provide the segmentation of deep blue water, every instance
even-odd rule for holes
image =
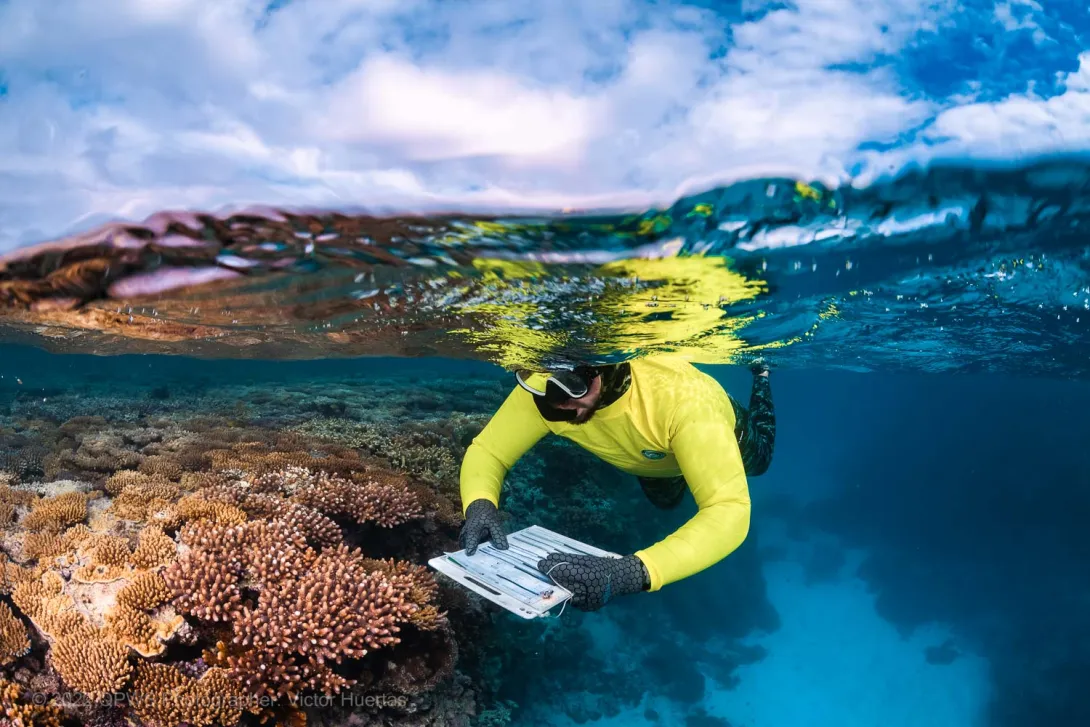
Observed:
[[[475,638],[494,638],[485,650],[521,650],[503,688],[519,703],[512,724],[568,724],[600,718],[611,724],[753,725],[746,713],[809,715],[806,725],[959,724],[970,712],[978,725],[1081,725],[1090,717],[1090,630],[1085,617],[1090,591],[1085,523],[1090,512],[1090,455],[1085,447],[1090,382],[1005,376],[887,374],[777,369],[772,374],[779,426],[775,459],[768,474],[751,480],[755,525],[745,545],[723,563],[657,594],[621,599],[595,615],[568,611],[560,621],[544,625],[501,616]],[[365,359],[301,362],[211,361],[159,356],[62,356],[8,345],[0,356],[0,413],[32,410],[36,397],[104,396],[147,402],[150,392],[166,386],[168,402],[244,384],[273,391],[310,384],[406,386],[450,387],[451,380],[510,386],[508,374],[489,364],[443,360]],[[539,446],[546,467],[568,475],[582,467],[617,499],[596,516],[629,518],[598,529],[602,547],[634,548],[668,532],[692,514],[691,501],[679,512],[663,513],[641,502],[637,485],[565,447]],[[573,492],[571,482],[543,482],[546,503],[519,516],[546,521]],[[857,577],[873,599],[870,618],[844,612],[837,597]],[[749,373],[731,366],[705,366],[736,396],[745,397]],[[809,608],[814,609],[796,642],[777,640]],[[488,402],[465,400],[450,407],[474,413]],[[836,689],[838,680],[853,680],[851,701]],[[967,678],[969,663],[981,665],[981,680]],[[918,692],[930,684],[942,684],[943,693]],[[959,694],[967,712],[951,708]],[[792,706],[760,709],[762,701]]]

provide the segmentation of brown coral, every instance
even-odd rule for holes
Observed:
[[[25,568],[15,563],[11,562],[6,554],[0,552],[0,593],[6,594],[10,594],[18,584],[34,580],[36,575],[34,570]]]
[[[183,473],[183,469],[181,465],[175,458],[165,455],[153,455],[146,458],[138,467],[138,471],[150,475],[157,475],[170,480],[178,480]]]
[[[281,520],[247,522],[244,533],[244,567],[255,581],[264,584],[271,584],[287,579],[298,579],[312,566],[318,554],[308,546],[306,537],[298,527]]]
[[[240,524],[246,520],[246,514],[236,506],[208,499],[198,494],[184,496],[177,504],[178,516],[184,521],[188,521],[205,519],[224,524]]]
[[[216,724],[229,727],[241,718],[240,702],[241,692],[239,685],[232,681],[223,669],[210,668],[198,680],[187,676],[174,667],[164,664],[140,663],[137,668],[132,687],[131,702],[134,714],[146,723],[165,726],[183,724],[204,727]]]
[[[134,486],[146,486],[167,484],[167,480],[163,477],[158,475],[135,470],[119,470],[106,479],[104,487],[108,494],[117,495],[127,488]]]
[[[36,560],[56,557],[62,555],[70,550],[67,540],[59,534],[53,532],[39,533],[32,532],[26,534],[23,545],[23,559],[28,560]]]
[[[0,679],[0,724],[16,727],[60,727],[64,714],[58,706],[51,704],[37,704],[32,700],[28,703],[18,685],[4,679]]]
[[[123,689],[132,673],[132,665],[128,657],[128,651],[123,645],[99,632],[92,634],[77,632],[57,639],[50,652],[50,657],[55,668],[66,684],[86,695],[93,700],[102,700],[105,696]]]
[[[301,687],[335,693],[348,683],[328,670],[327,665],[349,658],[360,658],[370,650],[397,643],[401,624],[406,623],[419,607],[408,598],[406,580],[369,570],[360,552],[343,546],[322,552],[311,568],[299,578],[271,585],[261,592],[256,608],[243,607],[236,622],[234,644],[250,648],[246,654],[229,659],[234,675],[254,689],[260,681],[266,693],[272,695],[295,694]]]
[[[14,614],[6,603],[0,602],[0,665],[7,665],[30,650],[30,643],[26,627]]]
[[[53,497],[45,498],[36,502],[31,510],[22,521],[23,527],[32,532],[45,531],[59,532],[69,526],[85,520],[87,516],[87,508],[88,498],[86,494],[78,492],[67,492]]]
[[[173,604],[182,612],[207,621],[231,621],[240,607],[241,597],[238,574],[225,563],[204,551],[194,550],[186,553],[164,571],[163,577],[174,596]]]
[[[240,508],[250,517],[262,519],[278,519],[292,523],[304,534],[309,543],[317,547],[332,546],[341,542],[343,538],[342,531],[336,522],[314,509],[278,496],[265,493],[247,493],[230,486],[224,486],[208,489],[203,493],[205,497],[232,504]]]
[[[310,473],[305,477],[295,470],[285,477],[292,482],[292,500],[311,507],[329,516],[347,516],[359,523],[371,522],[383,527],[392,527],[422,516],[423,512],[418,499],[404,479],[385,473],[368,473],[361,483],[324,472]]]

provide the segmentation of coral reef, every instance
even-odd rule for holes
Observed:
[[[28,659],[56,677],[56,695],[67,689],[84,695],[81,704],[62,703],[56,712],[88,724],[122,720],[148,725],[235,725],[246,715],[258,720],[304,716],[294,705],[305,696],[382,688],[424,700],[453,676],[458,649],[434,579],[423,567],[381,554],[371,555],[345,541],[346,528],[437,535],[432,526],[442,498],[430,487],[367,453],[301,433],[241,426],[211,416],[197,422],[147,416],[137,419],[79,415],[56,423],[40,419],[20,434],[20,444],[42,450],[41,481],[27,479],[28,467],[6,472],[0,484],[0,593],[9,594],[15,611],[0,602],[0,666],[15,668]],[[392,725],[404,711],[397,706],[384,712]]]

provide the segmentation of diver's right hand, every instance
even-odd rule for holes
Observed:
[[[487,499],[481,498],[472,502],[466,509],[466,519],[460,535],[461,544],[466,551],[467,555],[473,555],[476,551],[479,544],[484,540],[491,539],[494,547],[501,550],[508,549],[506,530],[496,506]]]

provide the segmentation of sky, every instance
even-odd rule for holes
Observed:
[[[1090,13],[1084,0],[934,0],[659,1],[631,0],[0,0],[0,251],[69,234],[113,219],[140,220],[161,209],[219,210],[252,205],[405,211],[649,206],[737,178],[778,175],[857,185],[938,158],[1004,160],[1090,149]]]

